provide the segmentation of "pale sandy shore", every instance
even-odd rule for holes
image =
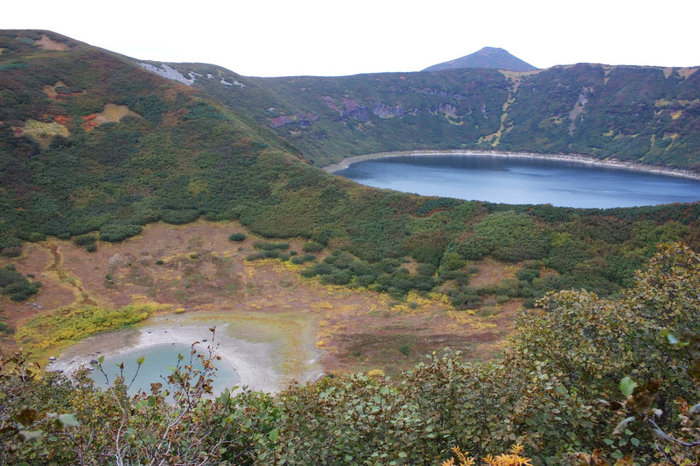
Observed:
[[[324,166],[323,170],[329,173],[333,173],[347,168],[354,163],[370,160],[401,156],[419,157],[426,156],[486,156],[507,158],[536,159],[582,163],[582,164],[644,172],[700,180],[700,174],[692,171],[676,169],[613,159],[602,160],[581,154],[545,154],[522,152],[476,150],[416,150],[414,151],[386,152],[361,155],[347,158],[335,164]]]
[[[282,373],[278,359],[278,349],[274,343],[252,342],[227,335],[227,326],[232,324],[214,321],[206,323],[194,321],[176,316],[166,316],[153,319],[151,324],[137,329],[129,329],[111,333],[96,335],[66,349],[47,369],[71,374],[82,366],[89,366],[90,361],[103,355],[110,357],[147,349],[151,347],[172,344],[189,346],[196,341],[201,341],[195,348],[205,353],[210,345],[219,356],[236,371],[240,379],[239,385],[252,389],[273,393],[278,391],[291,381],[289,376]],[[314,359],[301,372],[293,375],[293,379],[302,382],[318,378],[323,373]],[[209,328],[216,325],[216,333],[213,341]]]

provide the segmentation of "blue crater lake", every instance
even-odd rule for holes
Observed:
[[[424,195],[513,204],[550,204],[555,206],[587,208],[605,208],[641,206],[700,201],[700,180],[575,162],[530,158],[471,155],[431,155],[426,156],[397,156],[357,162],[334,173],[365,185]]]

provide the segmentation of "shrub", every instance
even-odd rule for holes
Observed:
[[[236,242],[241,242],[245,240],[246,238],[245,234],[238,232],[234,233],[233,233],[227,238],[231,241]]]
[[[311,262],[316,260],[316,257],[312,254],[305,254],[305,255],[291,258],[291,262],[298,265],[303,264],[307,262]]]
[[[449,198],[444,198],[440,197],[442,198],[430,199],[417,208],[416,213],[417,215],[422,216],[428,215],[437,210],[446,209],[457,205],[463,202],[455,199]]]
[[[4,269],[0,269],[0,294],[5,295],[9,295],[13,301],[23,301],[27,299],[38,292],[41,285],[39,282],[31,282],[20,273],[15,270],[14,266],[8,264]]]
[[[323,275],[321,278],[322,283],[328,284],[345,285],[349,283],[352,277],[351,273],[347,270],[340,270],[327,275]]]
[[[5,247],[0,250],[0,255],[10,258],[18,257],[21,255],[22,251],[22,247],[20,246],[8,246],[10,247]]]
[[[189,223],[197,219],[200,215],[200,211],[192,209],[164,209],[160,214],[162,220],[167,223],[172,224],[184,224]]]
[[[323,250],[324,246],[317,242],[313,241],[308,241],[310,242],[305,243],[302,248],[303,252],[311,253],[314,252],[319,252]]]
[[[0,333],[10,334],[14,333],[14,328],[11,327],[7,325],[8,324],[0,320]]]
[[[523,268],[517,272],[517,279],[532,283],[531,282],[536,278],[539,278],[540,274],[539,270],[531,268]]]
[[[38,293],[38,287],[36,283],[31,283],[26,280],[22,282],[16,282],[8,286],[3,289],[3,294],[9,294],[12,300],[20,302],[27,300],[31,296]]]
[[[140,234],[142,229],[140,225],[124,224],[109,224],[101,226],[100,230],[100,240],[111,242],[119,242],[127,238]]]
[[[442,260],[442,266],[444,270],[448,271],[452,271],[457,270],[461,268],[465,265],[465,261],[464,261],[459,253],[451,252],[446,253]],[[462,253],[462,251],[459,252]]]
[[[73,243],[78,246],[87,246],[93,244],[97,241],[97,237],[93,235],[82,235],[78,236],[73,239]]]
[[[42,233],[38,232],[32,232],[27,235],[26,240],[30,242],[37,242],[42,241],[46,239],[46,235]]]
[[[430,277],[434,275],[436,273],[437,269],[434,265],[426,263],[419,263],[416,268],[416,272],[420,275]]]
[[[289,243],[283,242],[275,243],[267,242],[257,241],[252,244],[257,249],[268,251],[275,250],[275,249],[284,250],[288,249],[290,247]]]
[[[364,287],[368,287],[373,284],[376,278],[374,275],[362,275],[358,277],[358,281],[360,285]]]

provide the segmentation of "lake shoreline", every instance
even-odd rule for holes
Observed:
[[[607,168],[611,168],[670,176],[696,180],[700,181],[700,174],[687,170],[675,169],[613,159],[602,160],[583,154],[543,154],[527,152],[520,152],[485,150],[469,150],[460,149],[456,150],[420,150],[385,152],[359,155],[346,158],[337,163],[324,166],[322,170],[332,174],[349,167],[353,164],[365,161],[396,157],[454,156],[483,156],[519,159],[532,159],[579,163]]]

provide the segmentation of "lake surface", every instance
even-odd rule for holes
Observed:
[[[123,373],[127,386],[136,373],[136,377],[130,389],[130,393],[136,393],[139,389],[150,393],[150,383],[161,382],[163,387],[173,391],[174,387],[168,387],[166,379],[172,372],[172,367],[176,366],[178,361],[178,353],[183,356],[182,366],[189,364],[191,347],[179,344],[169,345],[157,345],[132,351],[105,356],[102,366],[111,383],[120,372],[118,365],[123,362],[125,367]],[[217,369],[216,375],[213,379],[213,389],[215,393],[221,392],[226,388],[231,388],[239,383],[239,377],[234,369],[223,361],[212,361]],[[103,373],[96,367],[89,375],[99,386],[104,387],[108,385]],[[203,367],[199,358],[194,357],[192,368],[202,371]],[[137,375],[137,360],[142,356],[146,357]],[[199,353],[209,355],[204,349]]]
[[[365,185],[425,195],[514,204],[551,204],[555,206],[594,208],[628,207],[700,201],[700,181],[691,179],[616,168],[610,168],[574,162],[521,158],[481,156],[436,155],[432,156],[399,156],[358,162],[334,173]]]

